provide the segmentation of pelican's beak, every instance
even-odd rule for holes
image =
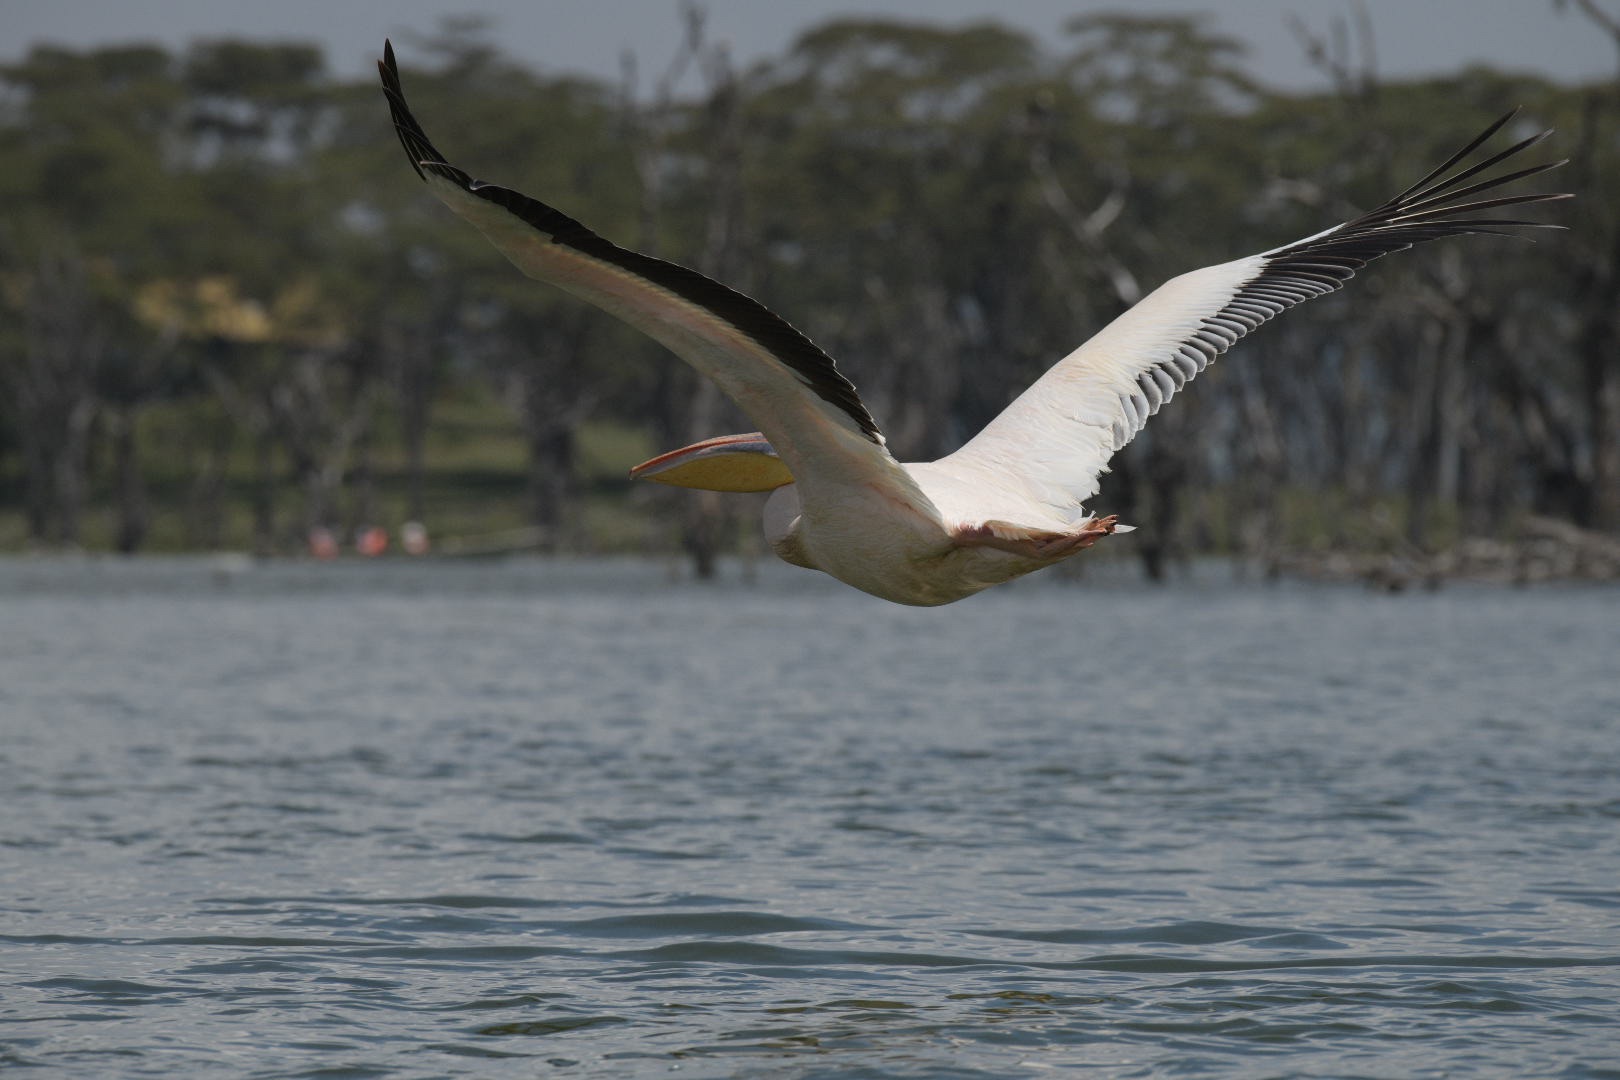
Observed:
[[[749,433],[712,438],[656,457],[631,468],[629,476],[633,479],[645,479],[682,487],[727,492],[767,492],[795,481],[762,433]]]

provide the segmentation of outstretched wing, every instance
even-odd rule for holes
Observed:
[[[750,416],[804,488],[827,482],[881,485],[918,508],[932,507],[885,448],[882,435],[850,382],[823,351],[791,325],[755,301],[691,269],[619,247],[554,208],[511,189],[480,182],[445,161],[406,104],[390,42],[378,67],[396,131],[413,167],[435,195],[486,235],[498,250],[529,277],[558,286],[624,321],[666,346],[714,382]]]
[[[1550,131],[1533,136],[1451,175],[1447,174],[1516,115],[1515,109],[1412,187],[1368,213],[1321,233],[1265,253],[1189,272],[1165,283],[1052,368],[960,450],[937,465],[960,475],[1015,488],[1017,497],[1062,519],[1072,519],[1095,493],[1109,458],[1133,439],[1160,407],[1240,338],[1296,304],[1340,289],[1361,267],[1380,256],[1440,237],[1523,228],[1560,228],[1535,222],[1463,215],[1498,207],[1567,198],[1564,194],[1522,194],[1467,201],[1482,192],[1558,167],[1563,161],[1543,164],[1469,183],[1475,176],[1541,141]]]

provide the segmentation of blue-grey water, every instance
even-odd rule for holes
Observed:
[[[751,585],[671,583],[656,563],[265,565],[198,560],[127,562],[0,560],[0,1069],[6,1076],[157,1077],[1620,1077],[1620,593],[1611,588],[1470,589],[1392,596],[1334,587],[1236,585],[1216,575],[1158,590],[1123,580],[1032,581],[936,611],[896,608],[784,566]]]

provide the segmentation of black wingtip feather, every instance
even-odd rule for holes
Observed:
[[[1135,391],[1121,397],[1123,416],[1114,428],[1114,449],[1122,447],[1157,409],[1236,339],[1296,305],[1341,289],[1359,268],[1384,255],[1447,236],[1480,234],[1532,240],[1517,230],[1565,228],[1556,224],[1503,218],[1468,216],[1491,208],[1554,201],[1574,197],[1568,193],[1530,193],[1467,201],[1470,196],[1558,168],[1567,161],[1551,162],[1484,179],[1466,187],[1458,186],[1488,169],[1541,142],[1550,132],[1539,133],[1454,174],[1446,175],[1519,114],[1517,108],[1496,120],[1464,147],[1397,196],[1370,211],[1324,233],[1263,254],[1262,268],[1236,291],[1230,300],[1170,353],[1138,377]],[[1206,330],[1224,331],[1212,337]]]
[[[1519,114],[1518,108],[1499,118],[1455,154],[1396,197],[1326,233],[1266,253],[1264,268],[1240,289],[1223,313],[1245,314],[1249,302],[1259,299],[1281,305],[1274,315],[1301,302],[1341,288],[1359,268],[1384,255],[1444,237],[1481,234],[1531,239],[1516,230],[1564,227],[1555,224],[1507,218],[1470,216],[1492,208],[1556,201],[1574,197],[1569,193],[1534,192],[1467,201],[1472,196],[1561,167],[1568,159],[1536,165],[1483,179],[1462,188],[1457,185],[1543,141],[1550,131],[1523,140],[1453,174],[1446,175]],[[1263,320],[1251,315],[1253,329]]]
[[[1384,205],[1407,204],[1444,197],[1460,197],[1461,192],[1450,192],[1461,182],[1489,168],[1538,144],[1553,134],[1552,129],[1547,129],[1525,139],[1465,169],[1431,185],[1427,180],[1402,194]],[[1464,151],[1461,155],[1455,155],[1440,173],[1462,159],[1468,151]],[[1497,178],[1493,183],[1505,183],[1516,177]],[[1476,140],[1470,148],[1478,146],[1481,140]],[[1439,173],[1430,173],[1431,179]]]
[[[1491,124],[1469,143],[1418,181],[1392,199],[1387,205],[1399,203],[1421,190],[1471,153],[1517,116],[1523,106],[1516,106]]]
[[[885,445],[881,432],[850,381],[838,370],[834,361],[800,331],[756,301],[688,268],[616,246],[559,210],[512,189],[479,181],[447,162],[435,147],[406,103],[391,42],[385,39],[384,55],[377,65],[395,129],[413,169],[425,181],[429,172],[459,186],[467,192],[501,207],[552,239],[599,260],[614,264],[713,313],[759,344],[795,373],[812,392],[845,413],[868,439],[880,446]]]
[[[1539,164],[1490,177],[1459,187],[1464,182],[1542,142],[1552,131],[1541,131],[1448,176],[1448,172],[1461,163],[1520,113],[1517,108],[1495,121],[1459,151],[1395,198],[1327,233],[1268,253],[1268,265],[1256,282],[1284,272],[1290,264],[1335,255],[1349,256],[1358,267],[1390,251],[1445,236],[1539,227],[1542,223],[1505,219],[1483,219],[1466,216],[1487,209],[1553,201],[1573,197],[1568,193],[1530,192],[1469,201],[1470,197],[1562,167],[1568,159]]]

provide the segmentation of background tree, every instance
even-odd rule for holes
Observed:
[[[1596,530],[1620,530],[1620,218],[1620,79],[1573,87],[1485,68],[1404,82],[1378,79],[1366,14],[1297,32],[1324,75],[1319,91],[1279,94],[1248,79],[1241,48],[1188,17],[1086,16],[1046,45],[991,22],[949,27],[849,18],[810,29],[785,52],[737,70],[689,4],[684,38],[651,90],[530,71],[502,54],[478,20],[454,20],[407,47],[412,102],[456,162],[553,202],[598,231],[700,269],[748,291],[822,343],[860,387],[902,459],[930,459],[959,446],[1043,371],[1147,290],[1179,272],[1293,241],[1385,199],[1496,115],[1522,103],[1509,137],[1554,124],[1572,166],[1556,178],[1584,197],[1539,211],[1572,227],[1536,246],[1469,239],[1378,264],[1351,289],[1277,322],[1213,367],[1118,457],[1096,504],[1145,526],[1134,548],[1158,577],[1189,552],[1237,552],[1275,567],[1292,551],[1371,548],[1414,558],[1551,517]],[[424,521],[440,536],[518,526],[551,550],[686,548],[701,571],[736,543],[743,503],[647,490],[628,500],[622,469],[643,455],[747,424],[709,385],[645,338],[559,292],[529,283],[427,195],[405,167],[371,79],[336,80],[313,45],[216,41],[187,48],[37,49],[0,73],[0,546],[77,543],[120,550],[222,545],[296,551],[309,527]],[[1600,0],[1567,0],[1564,13],[1620,42],[1620,19]]]

